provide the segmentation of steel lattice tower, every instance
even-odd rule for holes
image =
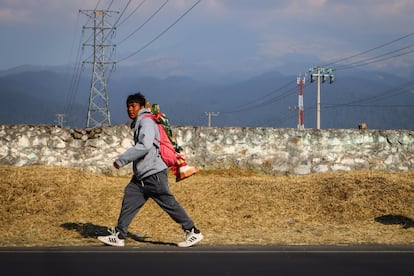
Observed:
[[[109,105],[109,100],[107,88],[107,80],[109,68],[113,68],[116,62],[111,59],[115,49],[115,46],[112,42],[112,38],[114,37],[115,27],[108,22],[114,14],[118,13],[117,11],[101,10],[81,10],[79,11],[89,17],[88,23],[83,28],[83,30],[91,30],[92,32],[87,41],[83,44],[84,48],[86,46],[92,47],[93,53],[91,56],[92,60],[87,60],[83,61],[83,64],[92,64],[93,67],[91,81],[86,126],[87,128],[94,127],[101,127],[105,125],[111,125]]]

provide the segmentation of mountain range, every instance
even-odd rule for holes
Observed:
[[[248,78],[235,80],[234,77],[225,82],[225,76],[219,81],[203,81],[187,76],[157,77],[137,74],[132,69],[112,72],[108,82],[108,94],[112,124],[124,124],[128,122],[125,107],[125,99],[130,94],[141,91],[151,103],[160,103],[161,111],[167,114],[172,125],[181,126],[206,126],[208,121],[207,112],[214,112],[215,116],[211,117],[212,126],[296,128],[298,120],[298,93],[297,76],[284,74],[276,70],[271,70]],[[364,121],[370,129],[414,129],[414,82],[412,77],[402,77],[389,73],[373,71],[357,71],[347,72],[335,72],[335,82],[321,83],[321,128],[355,128]],[[0,71],[0,124],[57,124],[57,114],[64,114],[64,127],[85,127],[88,105],[91,72],[82,72],[79,78],[74,78],[74,68],[64,67],[21,66],[21,67]],[[317,87],[316,81],[311,83],[307,76],[303,89],[303,95],[305,119],[305,128],[316,128],[316,109]]]

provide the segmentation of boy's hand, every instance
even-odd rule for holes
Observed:
[[[120,169],[120,166],[115,162],[114,161],[113,165],[116,169]]]

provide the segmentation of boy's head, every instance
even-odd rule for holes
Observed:
[[[140,110],[146,106],[146,100],[144,96],[139,92],[138,93],[131,95],[129,95],[126,101],[128,115],[130,119],[136,119]]]
[[[145,106],[146,102],[146,97],[139,92],[138,93],[130,95],[128,97],[126,101],[127,107],[129,103],[138,103],[142,106]]]

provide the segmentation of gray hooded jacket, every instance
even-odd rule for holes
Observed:
[[[154,121],[150,118],[142,118],[146,114],[151,114],[148,109],[144,108],[139,111],[136,121],[134,131],[134,138],[135,146],[130,148],[117,158],[115,162],[121,167],[133,162],[133,168],[134,174],[139,180],[159,172],[165,170],[167,167],[162,159],[158,149],[154,143],[156,138],[160,138],[158,127]]]

